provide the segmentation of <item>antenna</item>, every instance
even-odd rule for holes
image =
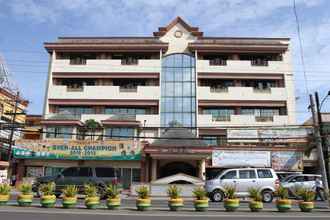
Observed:
[[[11,75],[8,69],[5,61],[4,58],[0,52],[0,88],[3,88],[8,90],[12,92],[18,91],[18,88],[16,84],[15,85],[12,79],[11,80]]]

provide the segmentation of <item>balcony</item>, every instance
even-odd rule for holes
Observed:
[[[230,115],[230,117],[228,121],[226,117],[220,119],[225,119],[227,120],[217,120],[217,117],[212,117],[212,115],[205,115],[199,114],[198,117],[198,126],[208,126],[212,127],[223,126],[238,126],[259,125],[285,125],[289,124],[289,119],[287,115],[275,115],[272,117],[257,117],[253,115]]]
[[[208,60],[198,60],[197,63],[197,72],[214,73],[220,73],[218,72],[225,73],[255,73],[253,74],[260,73],[276,73],[291,72],[292,70],[292,66],[282,61],[274,61],[260,62],[262,63],[257,62],[253,62],[249,60],[228,60],[226,61],[226,65],[212,65],[213,63]]]
[[[129,99],[146,100],[150,99],[155,100],[160,98],[160,90],[158,86],[137,86],[136,88],[130,89],[121,88],[118,86],[86,86],[74,89],[74,91],[66,86],[51,85],[49,89],[48,98],[51,99],[64,99],[62,98],[69,99]]]
[[[77,64],[72,64],[69,59],[61,59],[55,60],[52,64],[52,72],[64,72],[71,73],[69,72],[90,73],[113,73],[111,72],[118,73],[123,72],[128,73],[126,72],[139,73],[159,73],[161,69],[161,64],[159,59],[140,59],[137,63],[133,65],[129,65],[126,63],[122,63],[122,60],[118,59],[111,59],[105,60],[91,59],[81,63]]]
[[[269,100],[280,101],[287,100],[286,88],[271,88],[263,90],[255,89],[252,87],[232,87],[220,88],[202,87],[198,87],[198,99],[203,100]]]

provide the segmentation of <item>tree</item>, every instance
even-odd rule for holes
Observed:
[[[95,133],[97,129],[101,127],[99,123],[93,119],[89,119],[85,121],[85,127],[87,130],[87,131],[91,133],[91,140],[94,140]]]

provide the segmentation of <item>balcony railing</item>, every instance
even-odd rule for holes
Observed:
[[[231,121],[231,116],[229,115],[222,115],[220,116],[212,116],[212,120],[215,121]]]
[[[216,88],[218,87],[210,87],[210,92],[213,93],[227,93],[228,91],[228,87]]]
[[[83,86],[74,88],[75,87],[71,87],[67,86],[67,92],[83,92],[84,91],[84,87]]]
[[[254,66],[268,66],[268,60],[258,59],[253,59],[255,60],[251,60],[251,65]]]
[[[122,87],[120,87],[119,90],[121,92],[137,92],[137,87],[128,88]]]
[[[271,93],[271,88],[265,88],[261,89],[257,88],[255,88],[252,90],[256,93]]]
[[[121,65],[138,65],[138,59],[133,58],[130,58],[126,59],[121,59]]]
[[[213,60],[209,60],[209,65],[212,66],[226,66],[227,64],[227,60],[221,59],[211,59]]]
[[[256,123],[257,122],[273,122],[274,121],[274,117],[272,116],[255,116]]]

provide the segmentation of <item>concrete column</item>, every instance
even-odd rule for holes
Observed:
[[[199,176],[198,174],[199,178],[201,178],[203,180],[207,179],[205,177],[206,168],[206,164],[205,159],[203,159],[199,161],[199,170],[198,168],[199,172]]]
[[[152,159],[151,175],[151,181],[153,181],[157,179],[157,162],[159,162],[155,159]]]

